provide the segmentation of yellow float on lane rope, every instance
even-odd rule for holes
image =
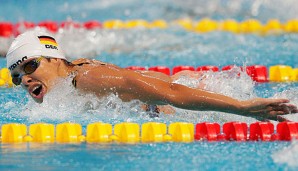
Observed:
[[[6,124],[2,125],[1,129],[2,143],[16,143],[25,142],[23,138],[27,135],[27,128],[25,124],[11,123],[10,124]]]
[[[269,69],[269,77],[270,81],[277,82],[284,82],[291,81],[292,72],[292,68],[291,66],[283,65],[274,65],[276,66],[271,66]]]
[[[10,71],[6,68],[2,68],[0,71],[0,87],[12,87],[13,85],[11,75],[10,76]]]

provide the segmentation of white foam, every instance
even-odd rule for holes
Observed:
[[[290,145],[272,154],[273,161],[276,163],[285,164],[286,164],[291,167],[298,167],[298,142],[297,140],[293,140]]]
[[[253,82],[250,76],[248,76],[246,72],[241,70],[241,68],[236,66],[230,70],[222,72],[218,72],[214,73],[210,72],[203,81],[206,85],[204,89],[222,94],[233,97],[240,100],[245,100],[256,97],[256,95],[254,91],[255,82]]]
[[[70,27],[71,28],[65,29],[59,29],[59,31],[56,35],[61,47],[63,47],[65,55],[70,59],[75,59],[84,57],[87,58],[93,58],[100,54],[100,46],[98,42],[98,38],[100,38],[100,37],[96,31],[88,31],[82,28],[79,29]]]
[[[55,37],[58,41],[68,59],[72,60],[84,57],[85,58],[94,58],[99,56],[102,52],[115,53],[130,53],[135,51],[137,52],[150,49],[151,51],[157,49],[164,48],[169,49],[169,47],[174,46],[173,51],[177,47],[177,43],[180,42],[181,37],[174,35],[170,33],[162,32],[157,32],[157,30],[151,30],[139,28],[134,29],[130,30],[111,30],[101,29],[87,30],[83,28],[78,28],[70,27],[65,29],[60,28],[58,32],[55,35]],[[34,29],[40,29],[45,30],[38,27]]]
[[[289,99],[291,104],[293,104],[297,106],[298,106],[298,87],[292,87],[290,88],[289,88],[281,92],[277,93],[272,97],[275,98],[282,98]],[[292,114],[284,115],[284,117],[292,121],[298,122],[298,113],[294,114]]]
[[[0,36],[0,46],[1,44],[0,49],[0,57],[3,56],[3,57],[7,55],[6,54],[13,40],[13,38],[11,37],[7,38],[3,37]]]

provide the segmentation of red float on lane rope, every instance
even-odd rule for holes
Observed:
[[[277,137],[281,140],[289,141],[294,139],[298,139],[298,123],[292,122],[281,122],[277,124]]]
[[[13,24],[9,22],[0,22],[0,37],[9,37],[13,36]]]
[[[60,27],[65,29],[74,28],[80,28],[81,27],[81,23],[76,22],[72,21],[64,21],[60,23]]]
[[[247,129],[248,127],[246,123],[238,122],[228,122],[223,125],[223,132],[226,136],[226,140],[242,141],[246,141],[247,139]]]
[[[201,140],[216,141],[218,140],[218,136],[220,133],[220,125],[218,123],[214,123],[202,122],[204,123],[200,123],[196,124],[196,128],[195,137],[193,137],[197,140]]]
[[[58,28],[58,23],[53,21],[43,21],[39,23],[38,22],[38,26],[43,27],[45,27],[47,30],[52,32],[55,33],[57,32],[59,27]]]
[[[268,81],[267,74],[268,76],[267,72],[267,68],[265,66],[259,65],[255,65],[251,66],[247,66],[246,69],[247,74],[255,81],[258,82],[266,82]]]
[[[170,68],[169,68],[165,66],[153,66],[155,67],[151,67],[147,70],[152,71],[154,71],[163,73],[167,75],[170,75]]]
[[[220,69],[216,66],[206,65],[208,66],[200,66],[195,70],[198,71],[209,71],[218,72],[219,70]]]
[[[272,123],[268,122],[255,122],[257,123],[252,123],[250,126],[250,134],[249,139],[253,141],[257,141],[259,140],[264,141],[268,141],[272,140],[272,135],[274,132],[274,125]]]
[[[195,68],[192,66],[175,66],[173,69],[173,73],[172,71],[173,75],[181,71],[186,70],[195,71]]]
[[[89,30],[95,29],[102,28],[102,24],[99,22],[95,20],[91,20],[93,21],[88,21],[84,23],[84,27]]]

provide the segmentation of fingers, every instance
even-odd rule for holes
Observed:
[[[267,107],[269,108],[268,109],[269,114],[271,114],[273,112],[277,112],[279,114],[286,114],[290,113],[290,111],[289,107],[283,104],[280,105]]]
[[[288,103],[290,101],[287,99],[263,99],[259,98],[261,99],[254,99],[252,107],[250,111],[250,114],[251,116],[256,118],[261,121],[268,121],[268,119],[278,121],[289,121],[289,120],[279,115],[282,115],[294,113],[298,113],[298,110],[296,106]]]
[[[286,111],[271,111],[264,120],[266,120],[266,118],[269,119],[276,121],[282,122],[285,121],[291,121],[282,116],[280,115],[283,115],[288,114],[284,112]]]
[[[270,106],[265,110],[255,111],[256,113],[254,114],[258,116],[257,119],[261,121],[266,121],[264,122],[271,120],[282,122],[283,121],[290,121],[280,115],[283,115],[288,114],[292,112],[293,111],[291,107],[290,109],[289,106],[285,105],[280,105],[276,106]]]
[[[298,111],[296,106],[291,104],[279,104],[277,105],[271,105],[267,107],[267,111],[270,113],[271,111],[275,111],[279,113],[284,114],[297,113]]]

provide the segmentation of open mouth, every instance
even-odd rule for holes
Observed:
[[[35,96],[37,96],[41,93],[42,89],[42,85],[40,85],[36,87],[35,86],[32,92]]]
[[[44,89],[42,84],[38,84],[34,86],[29,90],[31,91],[29,91],[32,97],[36,99],[42,99],[44,95]]]

